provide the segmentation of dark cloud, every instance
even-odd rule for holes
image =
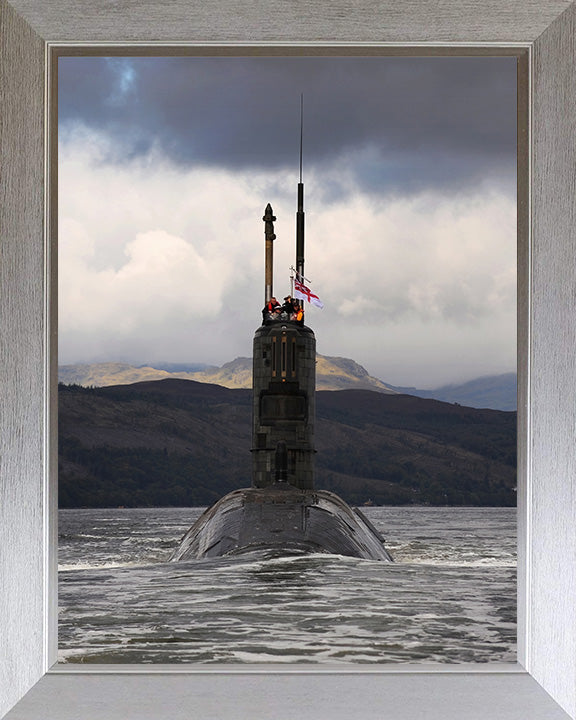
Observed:
[[[59,114],[62,134],[78,122],[107,133],[113,141],[114,153],[108,160],[119,161],[158,149],[182,167],[198,165],[236,169],[298,169],[300,93],[304,93],[305,113],[304,140],[304,169],[341,164],[364,189],[410,192],[432,186],[441,189],[464,189],[487,179],[514,183],[516,143],[516,58],[149,58],[107,58],[73,57],[59,59]],[[333,186],[335,195],[346,191]]]

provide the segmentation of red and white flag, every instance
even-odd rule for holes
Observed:
[[[294,281],[294,297],[298,299],[305,300],[310,303],[320,308],[324,306],[318,296],[311,292],[311,290],[302,283],[296,279]]]

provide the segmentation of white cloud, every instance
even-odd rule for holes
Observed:
[[[378,303],[375,299],[370,299],[358,294],[353,297],[345,297],[338,308],[339,313],[345,317],[364,316],[368,313],[379,312],[380,309]]]
[[[59,268],[60,362],[106,359],[196,361],[220,364],[236,356],[251,354],[252,333],[259,322],[263,302],[264,228],[261,219],[265,205],[271,201],[276,215],[275,292],[280,297],[289,291],[288,268],[294,261],[295,194],[297,177],[271,173],[233,174],[201,167],[190,170],[177,169],[159,155],[116,166],[102,161],[108,150],[102,137],[79,130],[62,142],[60,157]],[[315,328],[320,353],[352,357],[374,374],[394,384],[432,384],[513,369],[515,353],[515,199],[490,191],[453,199],[430,191],[411,198],[398,197],[379,202],[358,193],[327,205],[320,200],[325,179],[309,172],[306,181],[306,273],[325,305],[325,310],[309,309],[308,323]]]
[[[479,318],[498,313],[502,304],[513,302],[515,290],[515,207],[513,201],[503,196],[487,194],[481,197],[453,199],[427,193],[412,199],[399,198],[378,206],[359,196],[311,222],[311,233],[320,240],[308,252],[309,262],[318,266],[318,280],[330,289],[329,301],[343,314],[349,316],[352,309],[352,298],[362,297],[364,301],[354,303],[359,321],[376,322],[374,317],[365,315],[366,308],[378,309],[378,323],[404,322],[409,318],[442,319],[456,324],[474,322]]]

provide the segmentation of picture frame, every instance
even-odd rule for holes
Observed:
[[[394,718],[437,718],[558,720],[576,717],[576,622],[572,608],[576,591],[576,496],[571,481],[575,474],[576,375],[573,291],[576,281],[573,244],[576,237],[576,149],[572,141],[576,87],[576,8],[573,2],[550,0],[495,2],[410,0],[404,4],[320,0],[298,9],[276,0],[267,3],[175,0],[168,5],[145,0],[138,3],[59,0],[46,4],[24,0],[0,0],[0,310],[1,314],[0,383],[2,387],[0,497],[0,714],[11,720],[90,718],[94,720],[207,717]],[[54,665],[56,654],[56,362],[56,311],[52,282],[55,257],[55,213],[49,213],[51,181],[47,142],[55,142],[49,110],[57,88],[47,77],[51,46],[68,44],[154,45],[186,43],[200,47],[259,45],[280,54],[289,48],[358,47],[366,49],[387,46],[418,49],[517,48],[529,72],[530,150],[527,167],[520,171],[519,234],[526,239],[520,254],[519,437],[519,646],[517,666],[439,666],[271,667],[102,666],[69,668]]]

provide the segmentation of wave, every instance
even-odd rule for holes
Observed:
[[[146,562],[142,561],[133,561],[115,562],[92,562],[88,563],[84,562],[80,562],[68,564],[58,564],[58,572],[65,572],[85,570],[100,570],[133,567],[138,567],[150,565],[150,559]]]

